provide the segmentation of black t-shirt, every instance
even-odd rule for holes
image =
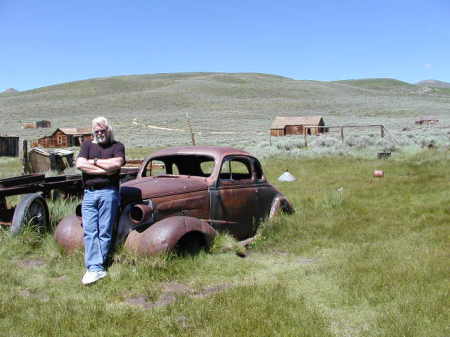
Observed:
[[[114,141],[112,143],[104,144],[100,144],[94,143],[89,140],[85,140],[82,144],[78,157],[89,159],[106,159],[118,157],[122,157],[125,163],[125,149],[122,143]],[[82,177],[83,183],[85,187],[94,187],[98,188],[112,186],[118,187],[120,182],[120,169],[114,175],[94,175],[83,172]]]

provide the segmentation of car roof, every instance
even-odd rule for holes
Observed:
[[[218,146],[182,146],[178,147],[171,147],[161,150],[155,152],[151,154],[149,158],[154,158],[163,156],[180,155],[203,155],[211,157],[215,159],[221,159],[226,156],[231,155],[240,155],[251,156],[248,152],[230,147]]]

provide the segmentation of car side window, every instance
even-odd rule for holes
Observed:
[[[166,170],[166,166],[163,161],[157,160],[151,160],[147,165],[144,170],[142,176],[155,176],[160,175],[167,174]]]
[[[214,168],[215,163],[214,160],[209,160],[207,161],[202,161],[200,164],[200,168],[202,172],[203,176],[208,177],[211,175]]]
[[[248,180],[252,179],[251,163],[248,159],[244,158],[230,158],[232,159],[225,160],[222,165],[219,177],[221,181],[237,181]]]
[[[178,175],[180,174],[179,171],[177,164],[173,163],[171,164],[171,168],[170,172],[166,172],[173,175]]]

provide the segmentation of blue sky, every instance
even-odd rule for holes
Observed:
[[[450,82],[450,0],[417,0],[299,1],[234,0],[222,1],[172,1],[117,1],[113,0],[41,1],[0,0],[0,92],[10,87],[23,90],[77,80],[118,75],[184,72],[255,72],[275,74],[302,80],[336,80],[360,78],[388,77],[414,83],[426,79],[436,79]]]

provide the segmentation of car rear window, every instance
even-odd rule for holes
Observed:
[[[212,174],[214,167],[214,160],[212,157],[199,155],[171,155],[173,156],[160,157],[154,158],[148,162],[143,172],[143,176],[173,175],[188,175],[193,176],[208,177]]]

